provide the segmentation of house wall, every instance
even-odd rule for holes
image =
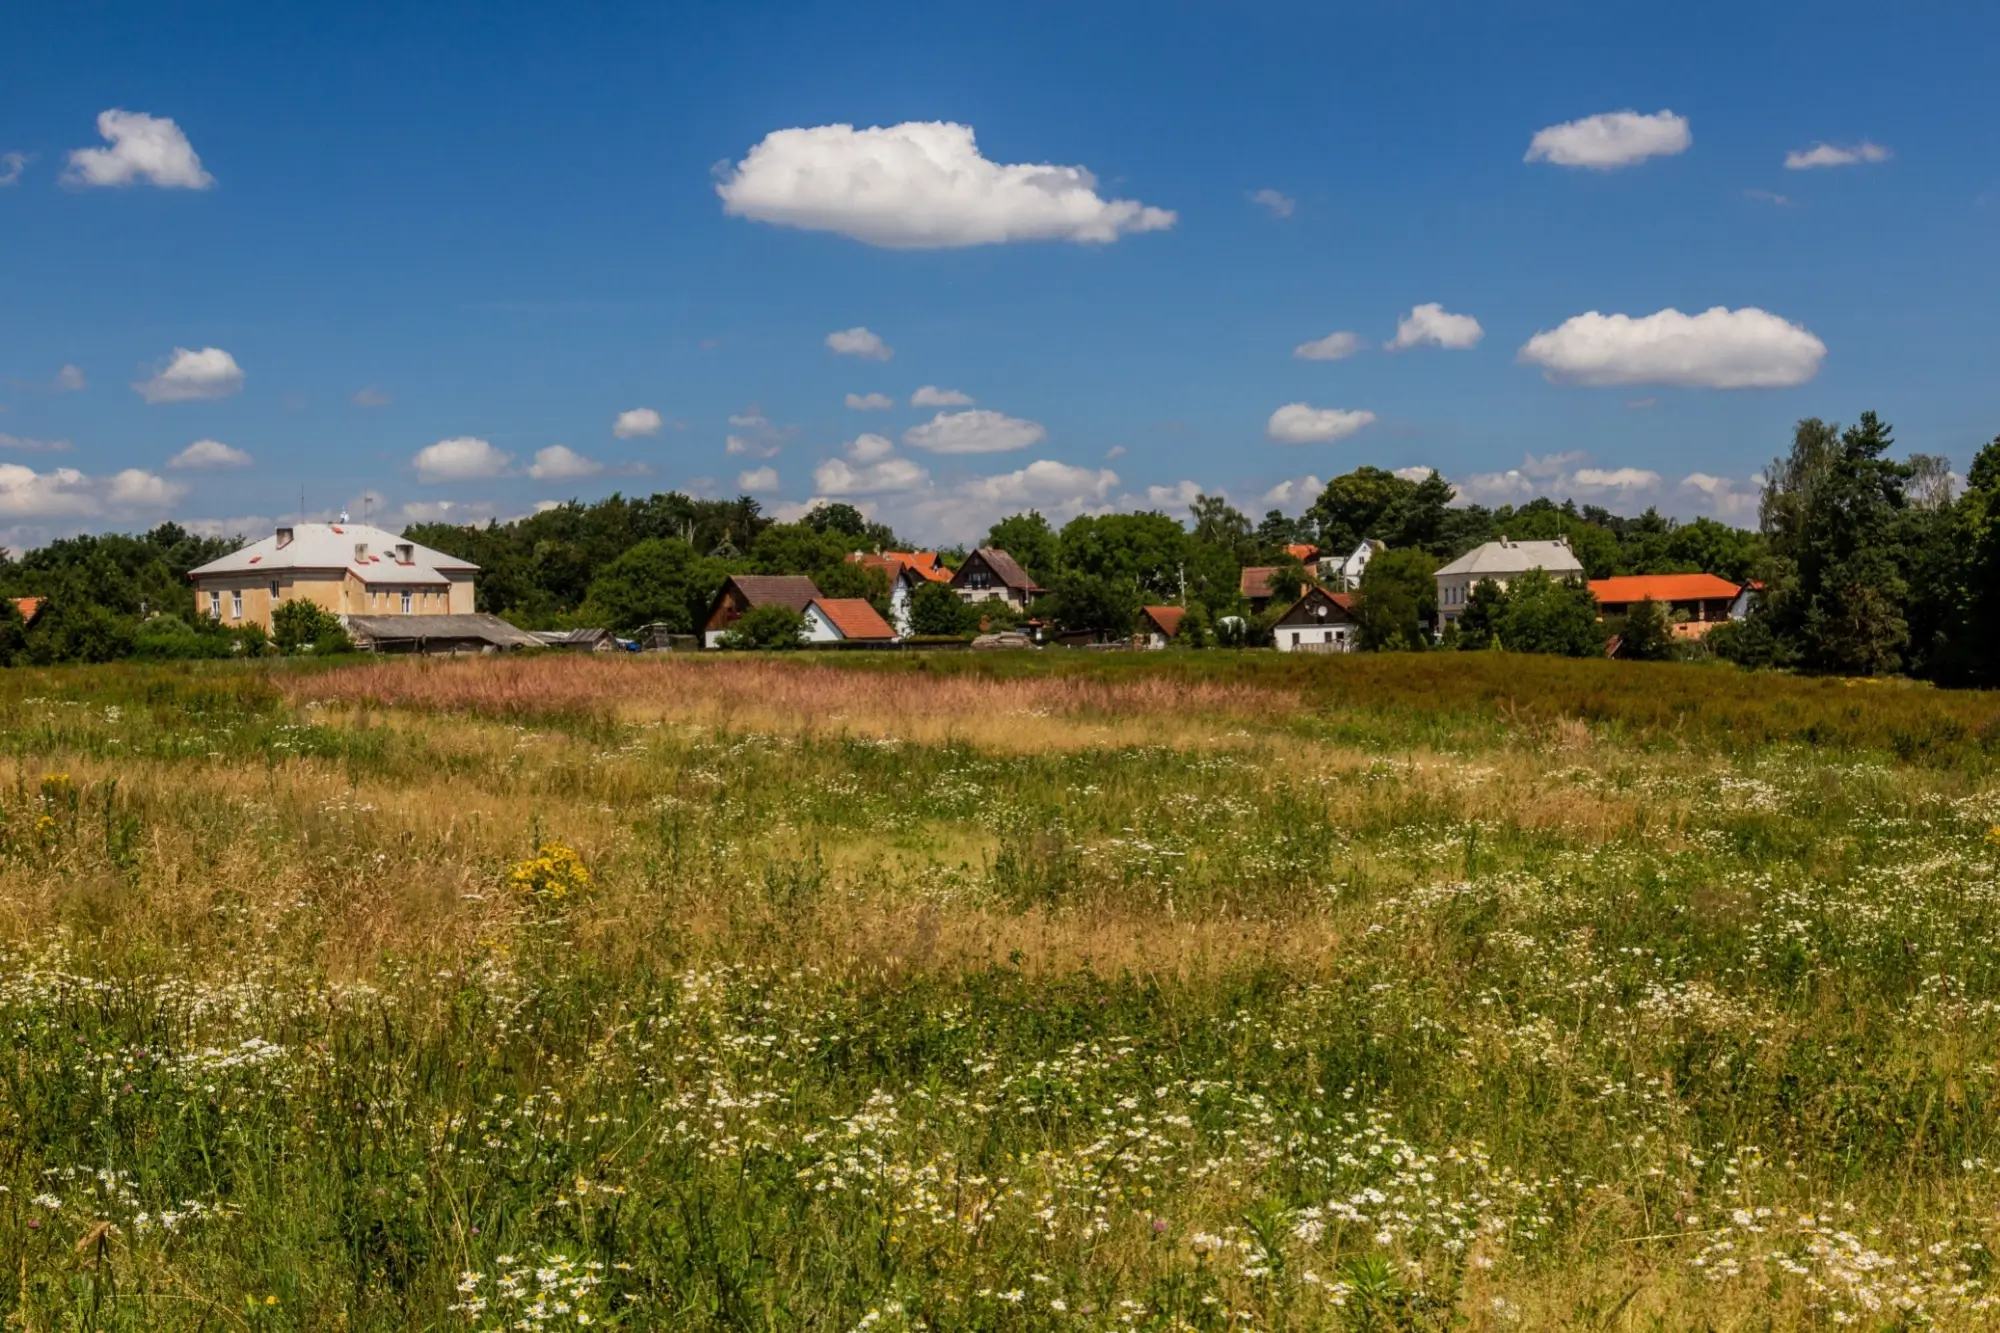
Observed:
[[[839,642],[844,637],[838,628],[817,604],[809,604],[804,613],[804,638],[806,642],[818,643]]]
[[[1274,646],[1280,652],[1348,652],[1353,648],[1352,626],[1341,624],[1329,625],[1279,625],[1274,631]]]
[[[255,624],[270,632],[276,607],[288,600],[306,600],[337,616],[403,614],[401,595],[407,589],[411,594],[410,614],[471,614],[474,609],[474,584],[470,575],[454,577],[449,588],[431,584],[407,585],[388,582],[367,583],[348,571],[274,571],[268,574],[249,573],[205,576],[195,581],[195,608],[198,615],[213,616],[232,628]]]

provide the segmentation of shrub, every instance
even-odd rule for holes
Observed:
[[[804,631],[804,619],[801,614],[781,605],[766,605],[751,608],[721,637],[720,644],[723,648],[735,650],[781,650],[797,648],[801,645]]]
[[[353,647],[335,614],[311,602],[300,599],[283,601],[273,612],[273,640],[280,651],[288,654],[309,651],[320,652],[323,641],[328,645],[325,651],[343,651]]]

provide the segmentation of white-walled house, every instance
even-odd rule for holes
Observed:
[[[1353,613],[1354,599],[1353,594],[1332,592],[1313,586],[1275,623],[1273,630],[1273,646],[1280,652],[1332,653],[1353,651],[1358,645],[1358,623]]]
[[[1375,554],[1386,549],[1385,544],[1375,539],[1363,539],[1347,557],[1336,559],[1330,556],[1319,561],[1320,578],[1324,583],[1343,591],[1354,591],[1359,588],[1365,568]]]
[[[897,632],[866,599],[821,598],[810,600],[803,613],[804,621],[803,640],[810,643],[862,642],[885,644],[896,642]]]
[[[1464,612],[1475,585],[1488,579],[1504,590],[1512,580],[1532,570],[1543,570],[1554,580],[1583,576],[1585,570],[1564,538],[1542,541],[1512,541],[1504,537],[1482,544],[1441,568],[1436,573],[1440,627],[1456,622]]]

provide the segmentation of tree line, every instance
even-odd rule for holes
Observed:
[[[1635,656],[1679,652],[1662,608],[1641,608],[1635,623],[1602,624],[1586,589],[1543,578],[1478,589],[1456,627],[1438,639],[1435,572],[1441,564],[1490,539],[1566,539],[1589,577],[1702,571],[1764,587],[1749,619],[1710,631],[1699,651],[1743,664],[1860,675],[1901,672],[1951,685],[2000,685],[1995,619],[2000,597],[2000,440],[1984,448],[1962,480],[1938,457],[1894,458],[1891,427],[1868,412],[1849,427],[1807,418],[1769,469],[1754,531],[1705,518],[1682,523],[1649,509],[1636,516],[1542,497],[1518,506],[1459,504],[1442,476],[1407,477],[1368,465],[1334,478],[1298,517],[1271,510],[1256,520],[1219,496],[1198,496],[1185,521],[1160,512],[1079,516],[1058,527],[1033,510],[1004,517],[972,544],[1007,549],[1044,591],[1031,614],[1064,629],[1126,635],[1146,604],[1185,606],[1182,636],[1190,645],[1259,641],[1290,597],[1254,613],[1239,585],[1244,567],[1270,567],[1277,590],[1316,580],[1286,548],[1304,542],[1338,558],[1367,538],[1386,545],[1370,562],[1355,605],[1363,646],[1376,649],[1486,648],[1583,654],[1602,652],[1606,633],[1620,632]],[[733,573],[807,574],[827,596],[866,597],[887,611],[884,577],[847,560],[851,552],[910,549],[893,530],[844,503],[823,504],[795,522],[777,522],[750,496],[718,501],[663,493],[564,504],[519,520],[478,525],[420,524],[406,529],[410,539],[480,565],[477,607],[530,629],[599,625],[622,632],[657,623],[678,634],[698,631],[721,581]],[[256,629],[230,630],[195,612],[186,572],[242,544],[167,523],[145,533],[67,537],[0,563],[0,584],[9,596],[47,599],[32,625],[0,604],[0,662],[102,661],[125,657],[194,657],[340,646],[336,625],[290,616],[272,640]],[[953,637],[1010,624],[1013,614],[997,602],[968,607],[943,586],[922,586],[913,603],[916,635]],[[944,548],[939,555],[955,567],[967,548]]]

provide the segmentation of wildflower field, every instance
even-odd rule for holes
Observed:
[[[2000,1325],[2000,877],[2000,696],[1701,669],[1483,655],[1334,657],[1050,654],[1001,658],[541,659],[10,670],[0,684],[0,1322],[21,1329],[544,1329],[1090,1330],[1987,1328]]]

